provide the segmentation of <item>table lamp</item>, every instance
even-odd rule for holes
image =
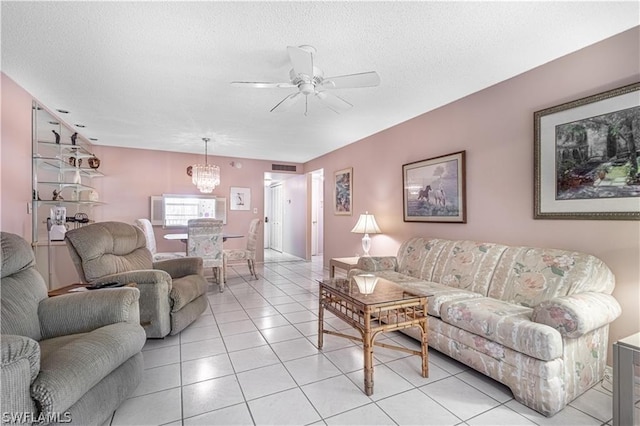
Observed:
[[[361,274],[353,276],[356,283],[360,293],[365,295],[373,293],[376,285],[377,285],[379,278],[372,274]]]
[[[373,215],[365,211],[365,214],[361,214],[358,221],[354,227],[351,231],[353,233],[360,233],[364,234],[362,241],[362,245],[364,253],[363,257],[364,256],[369,256],[369,252],[371,245],[371,239],[369,236],[370,232],[372,234],[381,233],[381,231],[377,224],[375,219]]]

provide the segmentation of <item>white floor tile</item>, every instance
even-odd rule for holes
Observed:
[[[216,338],[220,337],[220,333],[217,325],[215,324],[213,325],[194,328],[188,327],[180,333],[180,343],[186,343],[204,340]]]
[[[222,336],[228,336],[230,335],[244,333],[258,330],[254,324],[251,320],[247,319],[246,320],[224,323],[218,325]]]
[[[342,374],[338,368],[322,354],[315,355],[286,362],[284,364],[297,383],[301,386],[307,384],[325,379],[330,377],[334,377]]]
[[[181,392],[180,388],[175,388],[163,391],[127,399],[120,406],[115,413],[111,426],[130,425],[159,425],[182,419],[181,402]]]
[[[257,425],[303,425],[312,423],[321,420],[320,416],[299,388],[296,388],[273,395],[251,401],[248,404],[255,421]]]
[[[374,383],[374,393],[369,397],[375,401],[400,393],[401,393],[414,388],[412,384],[384,365],[379,365],[374,367],[373,379]],[[364,393],[364,370],[359,370],[346,375],[358,386],[358,388]]]
[[[230,353],[229,356],[236,372],[240,372],[275,364],[280,362],[277,356],[269,346],[260,346],[260,347],[248,349]]]
[[[306,339],[303,337],[300,338],[271,344],[272,348],[276,354],[283,362],[316,354],[319,352],[316,346],[312,344]]]
[[[131,396],[132,397],[148,394],[181,386],[180,369],[180,363],[169,364],[169,365],[146,369],[144,371],[142,380]]]
[[[384,411],[388,415],[396,422],[401,425],[457,425],[461,420],[423,393],[416,389],[382,400],[377,403]]]
[[[269,366],[238,373],[237,377],[240,384],[246,400],[249,401],[296,387],[296,383],[282,364],[275,364]]]
[[[238,382],[235,376],[232,375],[196,383],[191,385],[183,386],[183,408],[185,417],[190,417],[210,411],[244,402],[244,399]]]
[[[184,426],[215,426],[238,425],[254,425],[247,406],[244,402],[243,403],[220,409],[184,419]]]
[[[147,350],[143,352],[144,365],[145,369],[147,369],[180,362],[180,346],[169,346],[157,349],[153,349]]]
[[[253,321],[256,327],[260,330],[284,326],[290,324],[288,320],[283,316],[278,313],[277,315],[266,316],[258,318],[254,318]]]
[[[455,377],[450,377],[421,387],[420,390],[450,411],[454,413],[463,420],[467,420],[484,412],[496,407],[500,403],[491,398],[470,385]]]
[[[508,407],[514,411],[525,417],[534,423],[541,426],[563,426],[570,425],[593,426],[601,425],[602,422],[570,406],[568,406],[552,417],[547,417],[523,405],[515,400],[511,400],[504,405]]]
[[[569,405],[604,422],[607,422],[612,419],[612,398],[601,392],[591,388],[571,403]]]
[[[429,367],[429,377],[425,378],[421,376],[422,363],[421,358],[416,356],[417,357],[407,357],[386,363],[387,366],[400,375],[415,386],[419,387],[451,376],[452,375],[436,365],[430,362]]]
[[[296,328],[291,325],[285,325],[278,327],[270,328],[261,330],[261,332],[265,338],[269,343],[275,343],[298,338],[304,337]]]
[[[496,400],[503,403],[513,399],[513,395],[510,389],[506,386],[474,370],[468,370],[455,376]]]
[[[185,385],[191,384],[202,381],[234,374],[233,367],[227,353],[201,358],[189,361],[182,362],[182,384]]]
[[[251,332],[239,334],[236,334],[224,337],[224,341],[227,349],[230,352],[266,345],[267,343],[259,331],[251,331]]]
[[[325,419],[325,424],[332,426],[354,425],[371,426],[378,425],[382,426],[391,425],[397,425],[389,416],[387,416],[376,404],[372,403],[367,405],[366,405],[329,418]]]
[[[357,407],[365,405],[371,402],[371,399],[364,394],[361,390],[344,375],[334,377],[300,387],[318,412],[324,418],[339,414]]]
[[[530,426],[536,424],[516,412],[505,406],[501,405],[494,408],[466,421],[466,424],[473,426]]]
[[[236,311],[227,312],[219,313],[215,313],[215,317],[216,321],[219,325],[222,324],[232,322],[240,321],[249,319],[249,317],[244,310],[238,310]]]
[[[181,356],[183,361],[187,361],[195,359],[202,358],[225,353],[226,351],[222,338],[215,338],[207,340],[199,341],[181,344]]]

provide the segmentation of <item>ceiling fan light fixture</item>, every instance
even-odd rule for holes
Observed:
[[[205,143],[205,164],[196,164],[192,166],[192,182],[198,189],[202,193],[211,193],[220,183],[220,168],[215,165],[208,164],[207,157],[207,146],[210,139],[208,138],[202,138]]]

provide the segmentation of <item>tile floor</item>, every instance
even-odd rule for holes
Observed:
[[[434,350],[430,350],[430,378],[420,377],[420,357],[378,347],[374,349],[375,363],[375,390],[370,398],[363,393],[363,359],[361,349],[349,340],[327,335],[323,351],[317,350],[317,279],[327,275],[320,256],[311,262],[297,261],[283,255],[283,262],[276,262],[278,256],[270,253],[268,262],[258,266],[259,280],[250,280],[246,266],[235,266],[229,272],[226,292],[220,294],[216,285],[211,285],[209,296],[210,308],[193,324],[178,335],[159,340],[148,340],[144,348],[145,372],[142,382],[131,397],[124,402],[105,425],[440,425],[612,425],[612,396],[601,384],[597,385],[552,418],[546,418],[515,401],[509,389]],[[403,345],[418,347],[415,341],[399,333],[382,336]],[[349,329],[341,320],[328,317],[328,328]]]

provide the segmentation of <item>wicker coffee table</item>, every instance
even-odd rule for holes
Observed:
[[[322,350],[324,333],[362,342],[364,354],[364,389],[366,395],[373,395],[373,345],[421,356],[422,362],[422,377],[428,377],[428,338],[427,315],[427,296],[412,294],[391,281],[379,278],[372,293],[368,294],[361,293],[354,279],[319,279],[319,289],[318,348]],[[421,335],[421,351],[412,350],[404,347],[375,342],[375,338],[382,332],[400,330],[417,326]],[[324,310],[332,313],[360,332],[362,338],[324,329]]]

